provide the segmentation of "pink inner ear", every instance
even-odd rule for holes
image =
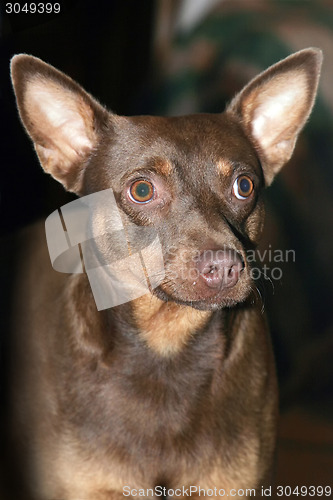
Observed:
[[[273,163],[272,168],[278,168],[290,158],[296,141],[297,135],[303,126],[309,111],[309,93],[307,77],[306,73],[300,69],[296,69],[285,73],[265,82],[258,88],[253,90],[252,96],[248,97],[246,105],[248,106],[247,112],[249,116],[251,134],[262,150],[267,160]]]
[[[38,78],[28,83],[25,101],[26,111],[32,126],[31,134],[36,141],[45,148],[45,154],[50,160],[53,154],[58,156],[58,162],[62,160],[63,164],[67,164],[74,160],[79,155],[86,154],[87,150],[91,150],[96,139],[93,124],[93,111],[79,94],[75,94],[69,90],[49,81]]]

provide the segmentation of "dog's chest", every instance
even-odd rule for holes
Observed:
[[[40,466],[45,470],[46,464],[54,463],[48,470],[58,471],[54,480],[57,494],[62,491],[74,498],[90,490],[93,499],[97,491],[122,491],[125,485],[134,488],[151,488],[161,485],[171,488],[201,484],[208,489],[214,480],[217,485],[240,487],[245,479],[249,482],[249,470],[248,463],[252,463],[250,481],[256,477],[258,441],[256,435],[249,438],[248,429],[239,429],[237,435],[230,433],[231,417],[222,409],[222,397],[216,398],[215,388],[223,383],[223,373],[201,372],[199,365],[197,376],[183,370],[172,377],[168,374],[168,383],[154,372],[149,378],[145,373],[145,382],[131,377],[130,373],[125,377],[113,372],[107,384],[107,379],[96,381],[89,393],[76,401],[72,400],[72,408],[77,405],[77,413],[67,417],[64,433],[57,437],[57,442],[48,447]],[[183,379],[176,380],[182,372]],[[41,473],[40,477],[48,477]]]

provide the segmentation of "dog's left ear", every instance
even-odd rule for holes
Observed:
[[[66,75],[37,58],[24,54],[13,56],[11,63],[11,74],[18,107],[21,119],[28,133],[32,139],[41,164],[45,170],[64,185],[70,191],[80,193],[85,164],[96,147],[100,138],[100,132],[111,115],[79,85]]]
[[[226,111],[239,119],[247,135],[255,146],[262,164],[266,185],[270,184],[279,170],[291,157],[298,135],[306,122],[309,116],[313,106],[317,90],[322,60],[322,53],[319,49],[309,48],[300,51],[272,66],[252,80],[233,100]]]

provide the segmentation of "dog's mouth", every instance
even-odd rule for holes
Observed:
[[[198,309],[218,309],[224,307],[229,307],[245,300],[251,291],[251,282],[245,260],[238,251],[228,248],[213,250],[206,250],[186,260],[175,258],[167,261],[165,277],[162,283],[153,291],[160,299],[167,301],[172,300],[181,304],[186,304]]]

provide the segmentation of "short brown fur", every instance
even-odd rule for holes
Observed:
[[[321,54],[317,49],[308,49],[295,54],[264,72],[242,90],[223,114],[169,118],[147,117],[119,117],[106,111],[74,81],[36,58],[21,54],[12,61],[12,76],[21,118],[32,139],[44,168],[71,190],[82,196],[112,188],[125,227],[128,246],[132,227],[152,227],[157,231],[164,258],[165,275],[159,286],[136,300],[98,312],[86,274],[65,275],[51,268],[42,225],[36,225],[20,235],[19,245],[24,251],[19,272],[13,329],[15,333],[12,368],[11,447],[15,454],[16,475],[21,474],[25,488],[22,498],[37,500],[113,500],[122,498],[124,485],[134,489],[198,487],[217,490],[260,489],[271,482],[276,437],[277,389],[273,356],[266,322],[256,297],[245,252],[259,242],[264,216],[261,192],[291,155],[297,136],[311,111],[318,83]],[[137,203],[128,193],[137,178],[154,186],[154,195],[146,204]],[[254,188],[247,196],[239,197],[238,179],[243,176],[252,180]],[[290,113],[290,92],[297,94],[297,109]],[[107,222],[93,217],[89,224],[103,228]],[[17,492],[7,498],[20,498]]]

